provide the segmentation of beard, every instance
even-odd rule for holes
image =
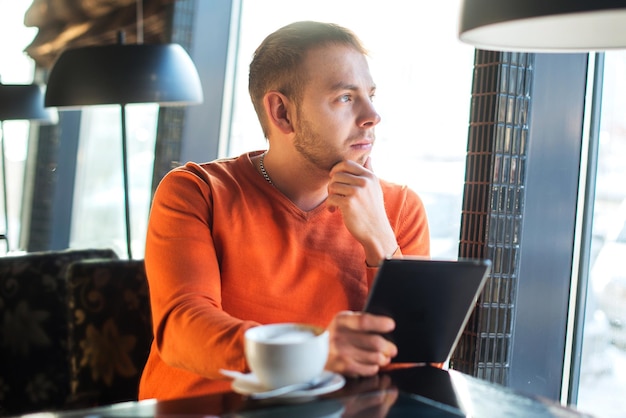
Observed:
[[[327,143],[319,133],[315,129],[310,121],[298,114],[298,118],[299,124],[294,139],[294,147],[307,161],[320,170],[328,172],[338,163],[346,159],[345,154],[337,145]],[[365,155],[355,161],[362,165],[365,163],[367,156]],[[344,143],[349,143],[352,138],[348,138]]]

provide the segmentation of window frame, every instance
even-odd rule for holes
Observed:
[[[510,386],[519,390],[567,403],[569,394],[563,392],[562,384],[570,367],[566,362],[568,323],[570,311],[570,296],[574,266],[580,255],[580,247],[575,247],[577,232],[580,165],[583,150],[584,124],[588,54],[536,54],[530,115],[529,148],[527,157],[524,220],[521,234],[519,279],[511,360]]]

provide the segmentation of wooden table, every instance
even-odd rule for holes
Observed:
[[[563,407],[557,403],[534,397],[526,396],[505,387],[480,380],[455,371],[447,371],[429,367],[414,367],[382,373],[370,378],[348,379],[344,388],[336,392],[315,398],[303,400],[253,400],[233,392],[190,398],[161,401],[146,401],[122,403],[104,407],[45,414],[46,418],[88,417],[92,418],[119,417],[274,417],[314,418],[323,417],[448,417],[469,416],[478,418],[485,417],[503,417],[507,418],[522,417],[590,417],[573,409]]]

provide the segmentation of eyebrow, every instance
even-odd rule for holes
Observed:
[[[359,87],[353,84],[351,84],[343,82],[338,82],[334,84],[333,84],[330,89],[331,91],[344,90],[356,91],[359,90]],[[376,86],[375,84],[370,87],[370,92],[372,92],[376,90]]]

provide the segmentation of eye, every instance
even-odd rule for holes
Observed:
[[[339,101],[343,103],[347,103],[351,101],[351,95],[347,94],[346,94],[339,96]]]
[[[370,97],[370,101],[374,101],[374,100],[376,96],[373,92],[369,97]]]

